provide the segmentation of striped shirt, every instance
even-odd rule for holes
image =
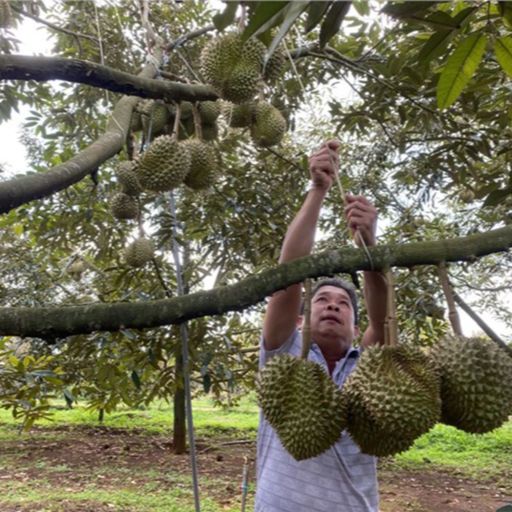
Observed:
[[[334,445],[319,456],[297,462],[283,447],[276,433],[260,413],[257,448],[257,485],[255,505],[255,512],[378,512],[378,490],[376,468],[376,458],[362,453],[357,445],[345,430]],[[333,381],[341,388],[350,373],[355,367],[360,354],[358,348],[351,348],[343,359],[338,361],[332,373]],[[268,352],[261,342],[260,359],[260,369],[274,355],[288,353],[299,356],[301,351],[301,334],[296,330],[289,339],[278,349]],[[317,344],[313,343],[307,359],[320,363],[328,373],[326,360]]]

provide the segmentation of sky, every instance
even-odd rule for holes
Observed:
[[[0,124],[0,139],[3,145],[0,161],[6,172],[6,176],[11,176],[15,174],[23,174],[28,171],[24,146],[19,142],[20,130],[20,122],[25,112],[22,111],[18,114],[13,116],[11,120]],[[51,46],[46,28],[27,18],[16,30],[16,34],[21,43],[19,53],[25,55],[51,55]],[[501,336],[508,340],[512,339],[512,331],[507,329],[505,325],[486,311],[479,311],[477,306],[474,306],[477,313]],[[477,325],[463,311],[459,311],[465,336],[482,333]],[[465,301],[471,304],[472,296],[464,296]],[[339,92],[351,96],[351,91]]]

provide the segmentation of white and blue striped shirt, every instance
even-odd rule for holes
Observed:
[[[334,445],[319,456],[297,462],[283,447],[275,431],[260,413],[257,448],[257,485],[255,505],[255,512],[378,512],[378,489],[376,469],[376,458],[362,453],[357,445],[345,430]],[[296,330],[289,339],[278,349],[268,352],[261,342],[260,359],[260,369],[272,356],[285,353],[300,356],[302,343],[300,333]],[[360,353],[357,348],[351,348],[343,359],[337,362],[332,374],[334,381],[340,388],[357,363]],[[328,373],[326,361],[318,345],[313,342],[307,359],[320,363]]]

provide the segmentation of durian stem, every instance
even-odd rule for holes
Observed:
[[[247,9],[245,4],[241,2],[241,12],[239,21],[238,26],[239,32],[243,32],[246,26],[246,21]]]
[[[200,140],[204,139],[203,138],[202,129],[201,118],[199,112],[198,105],[197,101],[196,103],[194,103],[192,108],[194,125],[196,138]]]
[[[307,359],[311,345],[311,280],[307,278],[304,282],[304,308],[303,313],[302,336],[302,346],[301,359]]]
[[[450,282],[449,279],[446,262],[441,262],[438,266],[438,273],[445,297],[447,302],[449,313],[449,319],[454,333],[458,336],[463,336],[462,329],[459,316],[456,308],[454,295],[454,291]]]
[[[171,137],[173,141],[178,141],[178,135],[181,116],[181,103],[177,102],[179,103],[176,103],[176,112],[174,122],[173,129]]]
[[[387,311],[384,330],[385,332],[384,346],[396,346],[398,343],[398,333],[396,313],[396,304],[394,286],[394,281],[392,273],[390,269],[387,269],[384,274],[387,288]]]

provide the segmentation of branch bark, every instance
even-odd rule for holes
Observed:
[[[168,299],[138,303],[95,304],[83,306],[59,306],[39,308],[0,308],[0,335],[51,337],[90,333],[96,331],[115,331],[126,328],[140,329],[180,323],[190,319],[241,310],[260,301],[274,292],[310,277],[328,276],[337,273],[349,273],[358,270],[379,270],[392,267],[410,267],[429,264],[437,264],[443,261],[470,261],[488,254],[505,251],[512,247],[512,225],[489,232],[451,239],[398,245],[383,245],[370,248],[372,266],[363,250],[351,248],[327,251],[286,263],[248,277],[237,284]]]
[[[135,93],[139,95],[170,98],[172,93],[174,99],[187,97],[198,99],[217,98],[206,86],[193,86],[177,83],[160,81],[150,79],[156,75],[161,55],[161,49],[155,56],[154,63],[148,63],[137,77],[92,63],[71,59],[0,55],[0,78],[42,79],[60,78],[72,81],[73,77],[78,81],[92,85],[95,81],[102,86],[110,86],[110,90]],[[126,139],[133,109],[138,100],[136,96],[123,96],[116,104],[107,126],[105,133],[90,145],[66,162],[51,169],[44,173],[18,176],[0,183],[0,213],[5,213],[27,202],[49,196],[76,183],[95,170],[104,162],[120,151]]]
[[[192,85],[164,80],[157,80],[141,75],[137,76],[95,63],[87,61],[57,57],[36,57],[21,55],[0,55],[0,79],[47,81],[56,79],[76,83],[80,83],[120,93],[147,98],[163,99],[167,101],[203,101],[210,100],[215,101],[218,97],[211,87],[203,85]]]

